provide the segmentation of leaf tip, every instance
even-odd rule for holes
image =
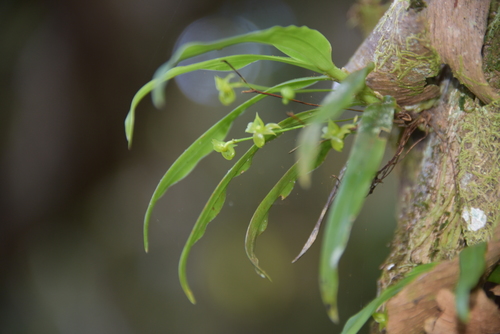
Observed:
[[[194,295],[190,289],[188,289],[184,291],[189,301],[194,305],[196,304],[196,300],[194,296]]]
[[[338,309],[335,305],[329,304],[325,304],[325,305],[327,309],[327,313],[332,322],[333,322],[336,324],[340,323],[339,322]]]
[[[270,276],[262,269],[257,265],[254,263],[256,273],[261,277],[265,279],[268,279],[271,283],[272,281],[272,280]]]
[[[148,253],[149,251],[149,241],[148,234],[149,226],[150,212],[149,207],[148,209],[145,216],[143,230],[143,241],[145,252]]]
[[[149,244],[147,232],[145,232],[144,237],[144,247],[145,253],[148,253],[149,251]]]
[[[305,253],[308,249],[308,247],[306,248],[307,244],[301,251],[292,261],[292,263],[296,263]]]
[[[311,185],[311,178],[310,174],[302,174],[304,175],[299,175],[298,179],[300,186],[304,189],[309,189]]]
[[[130,151],[132,144],[133,130],[134,126],[134,122],[135,114],[133,109],[131,109],[126,117],[124,122],[126,139],[128,143],[128,148]]]

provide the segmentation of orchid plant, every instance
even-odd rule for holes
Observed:
[[[226,78],[214,77],[221,104],[230,106],[236,99],[235,87],[253,87],[247,82],[231,82],[237,70],[257,61],[263,60],[280,62],[304,68],[313,72],[314,76],[293,79],[270,87],[263,87],[259,93],[236,107],[199,137],[168,169],[153,194],[144,217],[144,246],[147,253],[149,247],[148,230],[152,212],[157,202],[172,185],[180,181],[194,169],[199,161],[214,151],[222,154],[223,158],[230,160],[239,157],[212,193],[194,226],[183,249],[179,265],[179,277],[182,288],[191,302],[195,304],[195,298],[187,280],[186,265],[191,248],[203,235],[208,225],[222,209],[228,184],[236,177],[251,167],[252,159],[268,142],[277,138],[285,131],[298,131],[298,147],[296,151],[296,161],[272,188],[257,208],[249,224],[245,241],[245,247],[248,257],[260,276],[270,278],[260,265],[254,251],[257,237],[266,230],[268,213],[276,199],[288,197],[297,180],[306,188],[310,182],[310,172],[321,164],[331,150],[343,151],[345,136],[356,135],[334,200],[329,207],[322,244],[319,278],[321,295],[329,316],[334,322],[338,322],[337,292],[338,288],[338,265],[349,239],[351,229],[362,207],[379,168],[398,107],[394,99],[390,96],[382,97],[366,86],[365,79],[373,68],[371,64],[357,72],[349,73],[335,65],[331,58],[331,46],[327,39],[318,31],[304,27],[275,27],[208,43],[189,43],[179,48],[170,59],[157,70],[152,80],[144,85],[134,96],[125,124],[126,137],[130,148],[132,144],[136,106],[150,92],[157,108],[165,105],[164,89],[167,82],[178,75],[198,70],[228,71]],[[234,120],[252,105],[269,96],[279,96],[285,104],[294,101],[296,93],[322,91],[310,87],[321,81],[338,82],[337,88],[331,91],[316,108],[286,118],[278,123],[265,123],[257,113],[244,131],[253,136],[227,140],[226,136]],[[417,267],[406,277],[384,291],[361,311],[348,320],[342,333],[356,333],[372,315],[383,325],[383,313],[376,312],[381,305],[422,273],[433,268],[431,264]],[[177,65],[181,61],[214,50],[240,43],[249,42],[272,45],[285,55],[278,56],[246,54],[229,56],[183,66]],[[358,107],[364,109],[362,116],[342,125],[337,124],[344,109]],[[235,147],[243,140],[253,140],[254,145],[240,156]]]

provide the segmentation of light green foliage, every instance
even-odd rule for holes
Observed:
[[[262,277],[270,279],[268,275],[259,265],[259,261],[254,252],[256,239],[260,234],[264,232],[267,227],[268,221],[268,213],[271,207],[280,196],[283,199],[287,197],[292,190],[298,176],[297,162],[289,169],[267,195],[259,205],[254,214],[248,227],[245,240],[245,249],[248,257],[254,266],[257,273]],[[324,160],[330,148],[329,142],[327,142],[321,145],[320,152],[314,165],[316,169]]]
[[[270,56],[262,55],[237,55],[200,62],[185,66],[178,66],[171,68],[165,72],[163,76],[157,79],[152,80],[139,89],[139,90],[134,96],[132,100],[128,115],[125,120],[125,132],[129,147],[130,148],[132,144],[134,124],[135,124],[135,112],[139,102],[157,86],[159,82],[165,83],[169,80],[179,75],[198,70],[229,71],[233,69],[226,63],[230,63],[235,69],[239,69],[259,60],[268,60],[280,62],[296,66],[303,67],[307,69],[314,70],[314,67],[309,66],[303,62],[287,57]],[[330,79],[332,78],[326,77],[318,77],[322,80]]]
[[[186,177],[194,168],[198,162],[213,151],[213,147],[212,140],[214,139],[222,141],[227,134],[233,121],[244,112],[247,108],[266,97],[266,95],[257,95],[237,107],[228,114],[209,129],[187,148],[170,167],[160,181],[155,190],[149,203],[144,220],[144,242],[145,250],[148,251],[149,245],[148,240],[149,220],[150,222],[152,212],[157,202],[171,186]],[[279,91],[283,87],[287,85],[298,89],[306,87],[322,80],[327,80],[327,77],[316,77],[312,78],[304,78],[291,80],[275,86],[267,90],[271,92]]]
[[[192,247],[204,234],[207,226],[219,213],[224,203],[226,194],[226,189],[232,179],[238,176],[247,170],[250,166],[254,155],[259,149],[255,144],[244,154],[226,174],[220,182],[210,197],[194,226],[186,243],[183,249],[179,266],[179,278],[183,289],[191,302],[195,304],[195,299],[187,281],[186,271],[187,259]],[[296,118],[288,118],[278,124],[284,129],[293,127],[297,125],[301,122],[307,122],[314,114],[314,112],[306,112],[296,115]],[[265,137],[266,141],[272,140],[280,135],[278,133],[277,136],[269,135]]]
[[[182,251],[179,266],[179,279],[182,287],[187,297],[193,304],[196,302],[193,294],[188,284],[186,270],[188,257],[192,247],[204,234],[207,226],[219,213],[225,201],[227,187],[232,179],[244,173],[251,165],[254,154],[258,151],[258,147],[252,146],[235,164],[227,173],[218,185],[210,197],[194,226]]]
[[[467,322],[469,317],[469,296],[470,292],[478,283],[486,268],[485,256],[486,250],[486,243],[480,243],[462,250],[459,257],[460,272],[456,290],[456,308],[458,316],[463,323]]]
[[[273,130],[282,128],[278,124],[274,123],[270,123],[264,124],[264,123],[257,113],[254,122],[250,122],[246,128],[245,132],[253,134],[253,140],[255,145],[260,148],[264,146],[265,142],[265,135],[277,135]]]
[[[177,50],[169,61],[162,65],[155,73],[156,86],[153,92],[153,101],[156,106],[163,106],[165,102],[163,94],[163,90],[165,86],[165,77],[170,70],[180,61],[214,50],[218,50],[231,45],[251,42],[272,45],[292,59],[296,61],[298,66],[307,68],[319,73],[327,75],[333,79],[341,80],[347,75],[338,68],[333,63],[331,59],[331,46],[327,39],[318,31],[304,27],[298,27],[294,26],[282,27],[276,26],[269,29],[251,32],[247,34],[224,39],[208,43],[189,43],[184,45]]]
[[[355,95],[361,91],[365,85],[365,78],[373,67],[368,67],[351,74],[340,84],[338,88],[326,96],[322,103],[322,107],[309,126],[302,131],[299,136],[299,145],[297,151],[297,155],[299,174],[299,182],[304,187],[310,186],[310,177],[309,173],[319,151],[318,143],[320,138],[323,123],[329,119],[338,117],[344,110],[352,105]]]
[[[352,226],[365,200],[384,153],[388,135],[391,130],[395,106],[395,100],[387,96],[383,103],[369,105],[364,111],[356,137],[347,163],[347,167],[336,197],[331,207],[326,223],[320,261],[320,287],[322,298],[332,321],[338,322],[337,292],[338,288],[338,264],[347,244]]]
[[[246,171],[251,165],[253,157],[265,143],[280,136],[283,132],[305,127],[299,138],[298,161],[283,176],[259,205],[248,227],[245,244],[247,255],[259,274],[268,277],[260,267],[254,251],[256,239],[267,227],[269,210],[278,197],[285,198],[291,192],[298,176],[305,186],[309,181],[308,173],[321,164],[332,147],[338,151],[342,150],[344,137],[354,130],[355,124],[339,126],[332,121],[341,114],[344,109],[354,105],[368,105],[363,115],[349,160],[348,167],[329,216],[323,246],[320,271],[322,296],[329,309],[330,318],[336,319],[337,264],[349,237],[350,228],[363,203],[385,148],[386,137],[379,137],[382,131],[390,132],[395,104],[393,99],[387,97],[383,104],[365,84],[366,75],[373,69],[373,65],[349,75],[335,66],[331,59],[331,46],[324,36],[315,30],[304,27],[275,27],[209,43],[189,43],[178,49],[169,61],[158,69],[153,80],[142,87],[133,98],[125,123],[125,131],[129,146],[131,146],[137,105],[148,93],[152,93],[155,106],[165,105],[162,91],[168,81],[178,75],[198,70],[230,71],[241,68],[259,60],[271,60],[302,67],[320,74],[320,76],[290,80],[268,88],[255,85],[251,87],[264,91],[235,108],[194,141],[169,168],[155,189],[145,214],[144,223],[144,246],[148,252],[148,230],[152,212],[157,202],[171,186],[186,177],[202,159],[214,150],[222,154],[225,159],[232,160],[236,155],[235,146],[245,140],[253,140],[255,145],[239,158],[216,187],[194,225],[182,252],[179,264],[179,280],[184,291],[191,302],[196,302],[187,280],[186,271],[187,261],[193,245],[203,236],[208,225],[218,214],[224,205],[226,190],[231,180]],[[245,130],[253,136],[225,141],[228,132],[235,119],[247,109],[271,93],[280,93],[284,105],[294,99],[296,93],[326,91],[322,89],[303,89],[320,81],[333,80],[341,82],[340,86],[326,97],[319,109],[294,115],[277,124],[271,123],[265,124],[258,114]],[[181,61],[200,54],[240,43],[248,42],[268,44],[285,53],[285,57],[257,55],[238,55],[205,61],[185,66],[175,66]],[[226,106],[235,100],[234,88],[244,85],[250,86],[246,81],[231,83],[232,73],[224,78],[214,77],[221,102]],[[353,322],[350,333],[364,318],[364,313]],[[396,290],[381,295],[387,297]],[[323,136],[321,141],[321,131],[324,127]]]

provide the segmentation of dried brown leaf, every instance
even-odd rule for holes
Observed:
[[[410,334],[419,334],[424,333],[424,324],[432,319],[437,319],[441,314],[441,310],[437,300],[438,293],[442,290],[453,290],[458,280],[459,270],[458,258],[440,263],[430,271],[422,275],[403,289],[399,294],[387,302],[386,307],[388,317],[387,334],[397,334],[401,333]],[[487,268],[487,275],[498,262],[500,258],[500,224],[496,229],[492,241],[488,243],[488,250],[486,256]]]
[[[441,314],[435,318],[429,318],[425,323],[425,330],[427,334],[491,334],[500,332],[500,313],[496,304],[489,299],[481,288],[470,295],[470,321],[466,324],[461,323],[457,316],[455,306],[455,295],[449,290],[443,289],[438,292],[436,297],[436,301]]]
[[[490,291],[496,296],[500,296],[500,285],[497,285],[492,288],[488,290]]]

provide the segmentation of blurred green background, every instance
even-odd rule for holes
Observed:
[[[288,133],[261,149],[249,171],[231,182],[223,211],[208,228],[204,238],[193,247],[187,272],[198,303],[192,306],[182,292],[176,275],[179,255],[194,222],[210,194],[231,165],[218,154],[207,157],[189,177],[168,191],[154,212],[150,230],[150,254],[144,254],[142,242],[142,219],[149,199],[162,174],[193,140],[231,109],[213,101],[213,73],[205,72],[167,86],[167,108],[156,111],[148,99],[139,105],[133,149],[129,152],[122,125],[134,93],[151,78],[156,68],[169,58],[180,35],[183,41],[217,38],[279,24],[307,25],[320,31],[332,42],[334,63],[343,66],[363,39],[360,33],[346,24],[346,14],[353,1],[242,0],[238,1],[192,0],[177,1],[157,0],[44,1],[6,0],[0,3],[0,137],[0,333],[339,333],[342,327],[330,323],[321,302],[317,282],[319,241],[297,264],[291,264],[311,232],[347,153],[331,154],[327,162],[314,174],[312,189],[304,190],[297,186],[287,199],[276,204],[270,213],[268,230],[257,241],[257,256],[273,279],[272,283],[256,275],[243,250],[245,230],[255,207],[294,160],[288,152],[295,144],[295,133]],[[394,226],[396,187],[392,176],[372,194],[355,228],[341,264],[340,313],[342,324],[375,296],[378,268],[386,255]],[[307,110],[301,105],[283,106],[280,100],[269,98],[249,110],[234,125],[230,136],[242,137],[244,129],[258,111],[265,122],[276,122],[286,117],[286,112]],[[252,82],[264,85],[311,73],[283,66],[260,64],[242,72]],[[275,52],[267,48],[249,46],[248,52]],[[321,95],[298,97],[309,102],[320,102]],[[240,156],[248,146],[242,143],[236,150]]]

